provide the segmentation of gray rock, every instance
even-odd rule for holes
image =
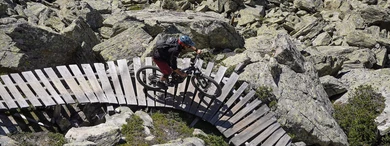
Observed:
[[[321,0],[296,0],[292,1],[294,2],[294,7],[299,8],[297,9],[305,10],[310,12],[314,12],[319,11],[323,8],[323,1]]]
[[[88,127],[72,128],[66,133],[65,138],[67,141],[72,142],[77,142],[90,141],[97,144],[98,145],[111,145],[118,142],[121,138],[120,130],[118,126],[114,126],[106,124],[99,124],[99,125]]]
[[[136,115],[140,117],[143,121],[143,125],[149,127],[154,127],[153,122],[153,120],[150,116],[150,115],[142,111],[136,111],[135,114]]]
[[[146,49],[146,46],[147,48],[149,42],[152,38],[150,35],[141,28],[136,27],[134,28],[129,28],[125,31],[97,45],[93,48],[93,51],[100,54],[103,58],[105,61],[112,60],[126,59],[131,61],[135,57],[140,57]]]
[[[305,72],[304,67],[303,65],[305,60],[304,59],[300,52],[298,51],[296,47],[292,42],[288,35],[278,35],[275,40],[273,44],[273,48],[275,48],[275,54],[274,56],[278,63],[286,65],[296,72],[300,73]]]
[[[154,146],[179,146],[177,145],[184,146],[205,146],[205,144],[203,140],[199,138],[195,137],[188,137],[190,138],[179,139],[171,141],[165,144],[161,144],[153,145]]]
[[[7,136],[0,135],[0,145],[9,146],[16,146],[20,145],[18,142],[12,139]]]
[[[4,68],[17,71],[23,71],[55,66],[66,64],[75,63],[74,61],[75,53],[80,47],[77,42],[69,38],[63,36],[57,33],[46,30],[39,27],[35,26],[25,23],[16,23],[0,27],[0,54],[1,58],[0,61],[0,65]]]
[[[74,142],[65,144],[62,146],[97,146],[97,144],[93,142],[89,141],[85,141],[81,142]]]
[[[329,34],[330,33],[324,32],[320,34],[314,39],[313,44],[313,46],[325,46],[330,44],[332,38],[331,37]]]
[[[340,94],[346,92],[347,92],[347,87],[340,81],[332,76],[327,75],[320,78],[320,80],[322,84],[323,85],[326,92],[329,97]]]
[[[97,30],[99,28],[103,25],[103,18],[101,14],[95,9],[90,6],[87,2],[81,1],[66,1],[68,2],[64,2],[63,5],[59,5],[61,6],[61,9],[59,13],[63,18],[63,21],[69,24],[74,20],[78,18],[78,17],[82,17],[89,25],[93,30]]]

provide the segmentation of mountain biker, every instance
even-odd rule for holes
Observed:
[[[171,37],[161,43],[157,43],[153,53],[153,60],[159,68],[161,71],[163,75],[160,79],[160,83],[162,83],[167,86],[167,85],[171,86],[173,86],[169,84],[168,78],[172,71],[176,73],[182,77],[186,77],[188,75],[187,74],[180,71],[177,66],[177,59],[182,50],[190,49],[194,51],[198,54],[200,54],[202,50],[200,50],[195,47],[195,44],[188,35],[181,35],[179,38]]]

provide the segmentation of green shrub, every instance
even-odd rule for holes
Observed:
[[[207,137],[202,135],[199,135],[195,136],[203,140],[204,141],[206,146],[228,146],[228,144],[224,139],[222,136],[218,136],[211,134],[210,133]]]
[[[277,101],[275,97],[272,92],[272,88],[265,86],[260,86],[256,88],[256,97],[264,103],[267,104],[268,107],[273,108],[277,103]]]
[[[352,95],[347,104],[335,104],[334,108],[335,108],[334,116],[336,120],[347,135],[350,145],[376,145],[378,141],[377,138],[377,123],[373,120],[384,110],[384,97],[379,94],[374,92],[372,86],[359,86]]]
[[[148,146],[148,145],[144,140],[144,136],[145,138],[146,134],[144,134],[143,121],[139,116],[135,115],[133,115],[129,120],[128,118],[127,124],[122,126],[122,133],[125,135],[127,143],[123,145],[134,146],[132,145],[143,146]]]

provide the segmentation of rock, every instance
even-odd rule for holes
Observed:
[[[389,59],[387,55],[388,53],[387,49],[384,47],[383,47],[373,50],[375,54],[376,58],[376,64],[380,66],[381,67],[385,67],[386,63],[388,60]]]
[[[347,88],[343,83],[339,81],[335,78],[332,76],[327,75],[320,78],[320,80],[322,84],[323,85],[326,92],[329,97],[340,94],[346,92],[347,92]]]
[[[12,139],[7,136],[0,135],[0,145],[9,146],[16,146],[20,145],[18,142]]]
[[[109,114],[105,115],[106,122],[105,122],[107,125],[116,126],[121,129],[123,124],[124,125],[127,124],[127,119],[130,119],[131,117],[134,113],[129,107],[122,106],[115,109],[120,111],[120,113],[114,114],[110,116]]]
[[[326,46],[330,44],[332,38],[331,37],[329,34],[330,33],[324,32],[320,34],[314,39],[313,44],[313,46]]]
[[[134,57],[140,57],[145,50],[149,42],[152,38],[152,37],[141,28],[136,27],[134,28],[129,28],[125,31],[108,40],[96,45],[93,49],[93,51],[94,51],[102,56],[105,61],[109,61],[110,60],[112,61],[122,59],[126,59],[130,61],[132,61]]]
[[[105,124],[102,124],[94,126],[88,127],[72,128],[66,133],[65,138],[68,142],[78,142],[89,141],[97,144],[98,145],[111,145],[118,142],[121,138],[120,134],[120,130],[118,126],[116,126]]]
[[[161,144],[153,145],[151,146],[179,146],[177,145],[186,146],[205,146],[205,142],[201,139],[196,137],[191,137],[189,138],[180,139],[169,141],[169,142],[165,144]]]
[[[89,141],[85,141],[81,142],[74,142],[65,144],[62,146],[97,146],[97,144],[93,142]]]
[[[63,21],[69,24],[74,20],[78,18],[78,17],[82,17],[93,30],[98,30],[103,24],[103,18],[101,14],[95,9],[90,6],[87,2],[83,1],[68,1],[61,5],[60,4],[61,8],[59,14]]]
[[[26,23],[17,23],[4,26],[0,28],[0,54],[1,58],[0,61],[0,65],[4,68],[11,70],[18,71],[22,71],[31,70],[67,64],[75,63],[74,59],[77,51],[80,47],[77,42],[71,39],[61,35],[55,32],[49,31],[40,27],[36,26]]]
[[[369,34],[362,31],[360,31],[356,30],[356,31],[349,32],[346,37],[346,42],[351,46],[365,47],[370,48],[374,47],[376,43],[376,39],[374,38]]]
[[[273,44],[273,47],[275,51],[275,55],[274,56],[278,63],[286,65],[296,72],[300,73],[305,72],[303,65],[304,59],[300,52],[296,49],[296,47],[292,42],[287,35],[278,35],[275,40]]]
[[[319,11],[323,8],[323,1],[321,0],[296,0],[292,1],[294,2],[294,7],[299,8],[297,9],[305,10],[310,12],[314,12]]]
[[[154,127],[153,122],[153,120],[150,116],[150,115],[142,111],[136,111],[135,114],[136,115],[140,117],[143,121],[143,125],[149,127]]]
[[[260,19],[260,18],[264,17],[265,13],[265,8],[262,6],[258,6],[254,7],[247,7],[243,9],[242,9],[238,12],[240,16],[240,18],[238,18],[238,23],[237,25],[241,26],[245,26],[245,25],[254,23],[255,21],[259,21]]]
[[[201,130],[196,128],[195,128],[192,134],[194,136],[201,135],[207,137],[209,136]]]

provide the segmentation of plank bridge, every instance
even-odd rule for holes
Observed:
[[[133,58],[131,66],[126,59],[101,63],[60,66],[4,75],[1,75],[0,90],[0,121],[1,126],[0,130],[5,131],[9,126],[18,124],[7,124],[7,120],[3,112],[14,109],[25,109],[31,107],[47,107],[59,105],[64,105],[76,103],[82,104],[91,103],[104,103],[108,105],[107,110],[113,110],[112,105],[127,106],[156,107],[163,107],[181,110],[194,115],[199,119],[203,120],[212,124],[234,145],[274,145],[278,146],[285,145],[291,145],[291,138],[280,125],[274,115],[270,111],[269,107],[255,96],[255,91],[249,88],[247,82],[237,83],[239,75],[233,72],[229,77],[224,77],[227,70],[223,65],[214,70],[214,63],[210,62],[206,64],[199,60],[197,65],[201,68],[206,75],[212,76],[222,86],[222,93],[219,97],[212,99],[207,97],[201,96],[187,79],[182,83],[175,87],[171,87],[163,93],[154,91],[146,90],[138,83],[134,77],[134,73],[144,65],[152,65],[152,58],[147,58],[143,61],[139,58]],[[183,68],[190,66],[190,58],[179,59],[179,67]]]

